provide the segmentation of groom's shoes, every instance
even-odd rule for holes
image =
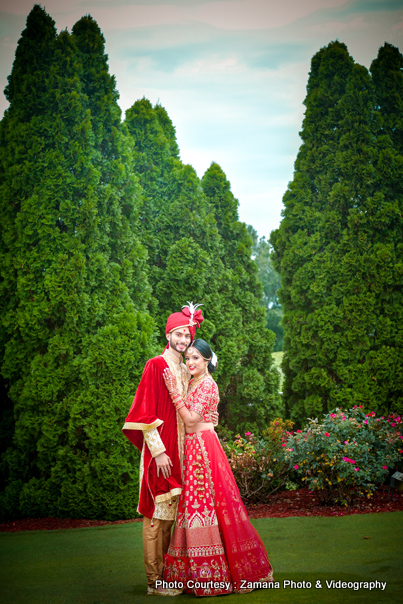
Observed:
[[[174,596],[181,595],[183,591],[183,590],[178,589],[164,588],[160,591],[154,587],[148,586],[147,591],[147,595],[160,596]]]

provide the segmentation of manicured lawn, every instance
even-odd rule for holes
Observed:
[[[402,534],[403,512],[336,517],[296,517],[280,519],[261,519],[253,521],[265,542],[275,573],[275,580],[280,582],[280,589],[260,590],[247,595],[220,596],[213,600],[214,604],[269,602],[278,603],[361,603],[370,604],[393,603],[401,601],[403,590],[401,563],[403,559],[403,545]],[[142,559],[141,523],[71,530],[10,533],[0,533],[0,581],[2,594],[0,600],[3,604],[130,604],[151,602],[145,595],[146,585]],[[387,581],[386,590],[327,589],[325,580],[360,582]],[[312,582],[312,589],[284,589],[283,580]],[[169,599],[176,602],[193,601],[195,596],[184,595]],[[322,588],[315,588],[316,581],[321,581]]]

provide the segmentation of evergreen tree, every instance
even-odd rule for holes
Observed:
[[[165,110],[160,106],[153,107],[147,99],[138,100],[126,114],[127,127],[135,142],[133,154],[136,168],[144,193],[141,222],[151,261],[151,280],[156,300],[154,314],[162,334],[168,314],[189,300],[203,304],[204,320],[200,334],[211,343],[219,358],[219,368],[215,376],[220,387],[221,399],[220,408],[221,418],[232,430],[257,429],[265,426],[270,414],[278,412],[277,373],[271,369],[271,354],[273,335],[265,329],[264,311],[259,305],[261,290],[255,265],[251,259],[251,241],[244,224],[239,222],[237,202],[230,191],[230,185],[221,169],[214,163],[206,173],[201,184],[194,170],[180,161],[174,128]]]
[[[119,97],[114,76],[109,75],[108,58],[105,52],[105,39],[97,24],[88,14],[73,25],[72,34],[82,66],[81,76],[82,92],[87,98],[86,108],[90,109],[92,130],[95,138],[93,162],[100,174],[97,190],[97,213],[106,216],[103,231],[105,249],[110,256],[110,260],[125,258],[125,262],[130,268],[130,273],[136,275],[135,279],[131,278],[129,272],[125,278],[125,283],[130,289],[131,298],[139,308],[145,308],[149,302],[151,289],[148,284],[146,274],[147,252],[140,242],[137,231],[141,190],[133,169],[131,153],[133,142],[127,131],[121,124],[121,111],[117,102]],[[142,280],[142,288],[138,288],[138,279]]]
[[[221,410],[226,423],[234,427],[244,425],[246,420],[254,430],[267,424],[270,417],[281,414],[281,402],[278,396],[278,374],[274,368],[271,354],[273,349],[274,334],[266,328],[265,309],[259,304],[262,297],[262,285],[259,279],[256,263],[252,259],[252,241],[245,224],[239,221],[238,208],[239,203],[230,190],[230,184],[220,166],[214,161],[203,176],[201,183],[216,221],[221,238],[222,256],[224,271],[219,290],[221,297],[221,310],[215,321],[217,332],[214,339],[218,342],[222,339],[225,343],[221,355],[226,366],[219,383],[222,401]],[[226,326],[220,327],[220,315],[228,313],[228,309],[232,309],[232,328],[230,337]]]
[[[390,44],[386,43],[379,50],[377,59],[372,62],[370,70],[375,91],[375,97],[377,110],[381,118],[380,123],[380,129],[377,134],[386,134],[391,138],[395,151],[403,156],[403,57],[398,48]]]
[[[138,489],[136,452],[121,436],[121,427],[146,359],[152,354],[153,323],[146,310],[150,291],[145,272],[145,254],[131,229],[138,186],[131,171],[126,140],[118,135],[115,83],[101,71],[99,87],[94,80],[96,73],[87,67],[103,61],[99,31],[89,17],[71,37],[66,31],[56,36],[52,19],[37,5],[30,14],[18,48],[8,86],[10,106],[0,126],[1,153],[2,299],[10,300],[2,316],[4,355],[1,372],[10,385],[9,395],[14,404],[15,429],[12,443],[3,456],[7,485],[2,495],[2,508],[9,514],[119,518],[134,516]],[[47,67],[36,65],[38,52],[45,37],[53,42],[46,47]],[[144,295],[132,299],[133,280],[144,284]],[[114,151],[119,149],[120,159],[106,165]],[[102,100],[90,93],[91,86],[104,93]],[[92,37],[93,46],[82,43]]]
[[[390,139],[377,144],[374,135],[376,121],[372,83],[366,69],[353,63],[344,44],[333,42],[313,57],[305,102],[306,112],[301,135],[303,142],[296,161],[294,179],[284,197],[284,218],[278,230],[272,233],[275,264],[281,274],[282,286],[280,296],[284,310],[285,340],[285,400],[290,416],[297,421],[339,407],[362,404],[374,411],[398,410],[401,404],[401,359],[398,363],[399,329],[393,318],[394,312],[399,319],[399,249],[402,229],[401,207],[402,198],[388,199],[384,183],[382,155],[387,147],[392,171],[402,169],[398,157],[392,153]],[[392,297],[388,309],[385,303],[391,293]]]
[[[378,290],[379,323],[376,328],[378,339],[383,344],[374,361],[382,378],[376,380],[385,390],[388,407],[401,413],[403,402],[403,383],[402,378],[403,352],[403,282],[402,278],[403,256],[403,227],[402,223],[403,201],[403,56],[396,47],[386,43],[379,50],[377,59],[372,62],[370,69],[375,92],[375,131],[377,135],[377,178],[381,194],[379,198],[377,211],[371,208],[373,228],[377,231],[377,264],[382,280]]]
[[[181,253],[174,250],[183,250],[191,239],[212,258],[216,257],[219,263],[219,237],[214,218],[209,212],[208,203],[203,194],[198,177],[191,166],[183,164],[179,158],[174,128],[165,110],[160,106],[153,107],[148,100],[143,98],[135,103],[126,113],[126,123],[130,134],[134,140],[133,156],[135,169],[143,190],[143,200],[140,216],[142,239],[146,244],[150,260],[150,279],[158,305],[155,310],[155,319],[163,335],[164,333],[166,318],[174,309],[181,306],[188,299],[195,299],[194,289],[188,287],[181,277],[182,272],[188,270],[177,266],[177,261],[182,262]],[[177,277],[181,282],[178,300],[171,300],[166,292],[171,289],[172,272],[168,276],[167,267],[170,261],[176,263],[171,271],[177,271]],[[199,281],[203,281],[202,274]],[[162,336],[161,343],[165,342]]]
[[[8,76],[8,84],[4,92],[8,101],[17,107],[15,114],[19,113],[23,121],[28,121],[35,116],[41,117],[45,107],[39,102],[32,104],[33,90],[43,94],[46,87],[46,76],[52,63],[57,33],[54,22],[39,6],[35,5],[28,17],[26,29],[23,31],[16,50],[16,56],[12,76]],[[1,206],[0,252],[1,256],[0,307],[0,316],[4,319],[0,335],[0,362],[3,366],[6,345],[14,328],[12,322],[7,323],[7,317],[14,312],[17,305],[17,268],[14,268],[13,256],[8,253],[10,246],[14,245],[14,222],[18,207],[18,198],[14,198],[13,191],[7,190],[6,177],[10,180],[14,177],[18,189],[20,184],[27,186],[30,175],[21,171],[21,167],[18,163],[20,152],[18,145],[9,145],[5,133],[5,127],[10,118],[10,108],[5,113],[0,130],[0,185],[2,189]],[[14,432],[14,419],[13,402],[10,396],[10,381],[2,375],[0,377],[2,390],[0,423],[2,434],[0,449],[2,453],[11,445]],[[29,352],[21,350],[20,361],[16,360],[14,364],[13,381],[18,381],[24,368],[24,353]],[[5,487],[7,479],[7,471],[2,464],[1,471],[1,488]],[[26,133],[20,127],[23,141]]]

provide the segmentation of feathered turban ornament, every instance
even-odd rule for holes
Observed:
[[[188,301],[187,304],[182,307],[182,312],[173,313],[168,318],[166,326],[166,333],[169,333],[175,329],[183,327],[188,327],[191,335],[192,341],[195,337],[196,327],[200,329],[200,325],[203,320],[202,312],[199,308],[203,304],[194,304]]]

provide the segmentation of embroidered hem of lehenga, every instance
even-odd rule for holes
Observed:
[[[184,584],[184,593],[193,593],[198,596],[208,596],[232,593],[231,579],[217,520],[208,455],[201,436],[196,433],[185,436],[184,474],[183,492],[178,506],[177,520],[165,560],[164,581]],[[214,584],[227,584],[230,588],[214,587]]]
[[[208,596],[232,593],[248,593],[258,587],[259,582],[273,582],[272,571],[264,545],[249,520],[227,460],[215,432],[207,430],[197,433],[193,433],[185,435],[184,478],[183,489],[178,506],[177,519],[168,552],[165,558],[164,581],[183,583],[185,593],[193,593],[198,596]],[[237,587],[246,580],[257,587],[245,588]],[[265,579],[258,580],[260,570]],[[213,583],[223,585],[214,589]]]

